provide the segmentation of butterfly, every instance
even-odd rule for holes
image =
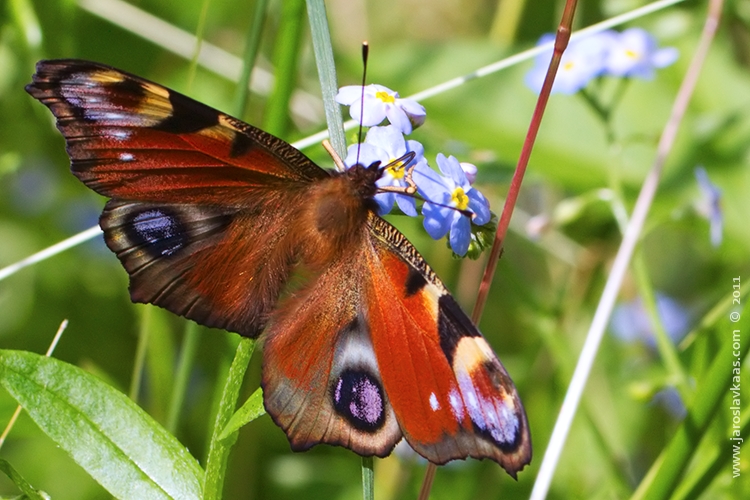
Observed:
[[[513,477],[532,459],[528,420],[512,380],[487,342],[414,247],[398,230],[377,215],[376,184],[385,167],[378,163],[354,166],[344,172],[324,170],[284,141],[167,88],[106,65],[79,60],[40,61],[27,91],[50,109],[65,140],[73,174],[87,186],[108,199],[99,220],[106,243],[127,270],[132,301],[157,305],[208,327],[220,328],[253,338],[263,335],[262,385],[266,411],[285,432],[293,450],[305,450],[319,443],[344,446],[363,456],[387,456],[403,437],[421,456],[436,464],[469,457],[494,459]]]

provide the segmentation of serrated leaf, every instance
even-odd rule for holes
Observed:
[[[114,496],[121,499],[145,500],[152,499],[200,499],[203,470],[183,445],[126,396],[93,376],[74,366],[55,359],[23,351],[0,350],[0,382],[28,413],[38,426],[62,448],[96,480]]]

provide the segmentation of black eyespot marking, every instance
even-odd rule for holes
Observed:
[[[415,269],[410,267],[409,270],[406,282],[406,296],[407,298],[415,294],[425,287],[427,283],[423,275],[419,271]]]
[[[207,106],[182,95],[170,92],[169,97],[170,103],[172,107],[172,114],[167,118],[152,127],[153,129],[178,134],[184,134],[193,133],[219,124],[219,114]]]
[[[365,432],[374,433],[384,425],[386,415],[384,393],[380,383],[367,372],[348,369],[342,372],[332,388],[332,398],[335,411],[356,428]]]
[[[187,241],[185,228],[176,215],[164,209],[155,208],[132,214],[130,222],[131,231],[128,232],[128,236],[135,246],[144,246],[149,253],[161,256],[170,256],[186,245]]]

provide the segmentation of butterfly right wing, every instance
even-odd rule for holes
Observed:
[[[386,221],[374,215],[369,218],[371,250],[365,253],[367,270],[364,274],[363,295],[370,334],[384,388],[405,438],[414,449],[433,463],[442,464],[450,460],[470,457],[495,459],[513,478],[531,459],[531,445],[527,417],[512,380],[487,342],[409,241]]]
[[[530,436],[525,412],[511,379],[485,340],[404,236],[382,219],[371,213],[368,231],[357,245],[279,309],[271,322],[264,345],[263,387],[266,410],[287,435],[294,450],[303,450],[320,443],[343,445],[362,455],[386,456],[403,435],[412,447],[431,462],[441,464],[451,460],[470,457],[494,459],[514,477],[531,459]]]
[[[311,183],[329,175],[294,148],[271,135],[162,86],[108,66],[80,60],[39,61],[34,79],[26,90],[51,110],[65,139],[73,173],[90,188],[110,198],[100,219],[107,245],[115,252],[130,276],[131,298],[137,302],[152,303],[209,326],[222,328],[249,336],[258,336],[276,302],[296,257],[286,231]]]

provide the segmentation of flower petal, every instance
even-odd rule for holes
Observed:
[[[471,189],[466,193],[469,199],[469,208],[474,214],[472,222],[477,225],[483,225],[489,222],[491,218],[491,213],[489,207],[489,203],[481,192],[476,189]]]
[[[414,198],[406,195],[396,194],[395,196],[396,202],[400,210],[405,214],[411,217],[416,217],[418,214],[416,208],[416,203]]]
[[[409,134],[412,130],[412,124],[403,109],[395,105],[390,105],[385,107],[385,114],[391,124],[403,134]]]
[[[449,230],[451,221],[449,217],[453,212],[452,210],[429,203],[425,203],[422,209],[422,213],[424,217],[423,225],[428,234],[434,239],[439,239],[445,236]]]
[[[456,212],[457,217],[454,218],[450,228],[450,235],[449,239],[451,247],[455,253],[461,256],[465,255],[468,249],[471,239],[471,230],[470,223],[467,217]]]

